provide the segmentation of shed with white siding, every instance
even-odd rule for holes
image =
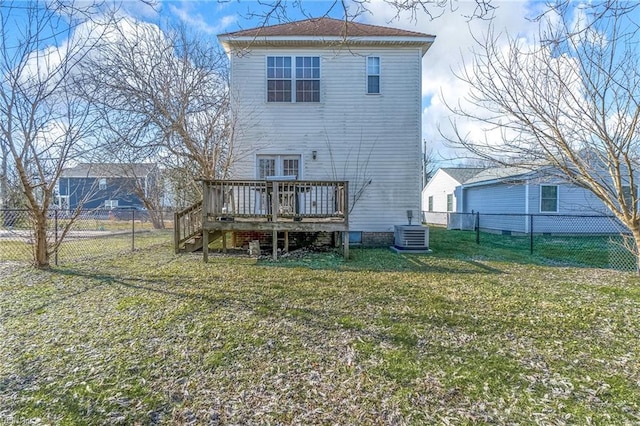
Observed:
[[[481,168],[457,167],[447,167],[438,169],[422,191],[422,201],[423,221],[432,224],[447,225],[447,213],[458,211],[458,194],[455,189],[484,170]]]

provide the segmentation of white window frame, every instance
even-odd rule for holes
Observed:
[[[296,177],[297,181],[298,180],[302,179],[302,173],[303,167],[301,154],[257,154],[255,161],[255,171],[256,179],[263,179],[266,177],[261,177],[260,174],[259,164],[261,159],[271,159],[275,160],[274,175],[272,176],[284,176],[284,160],[298,160],[298,173]]]
[[[428,196],[428,212],[433,212],[433,198],[435,198],[431,195],[432,196]]]
[[[378,56],[367,56],[365,64],[366,70],[366,95],[381,95],[381,58]],[[372,91],[369,82],[369,77],[377,77],[378,85],[377,83],[378,88],[377,92]],[[373,70],[378,72],[371,72],[370,64],[370,60],[374,60],[377,59],[377,70]]]
[[[99,178],[98,187],[99,190],[106,190],[107,188],[107,182],[106,178]]]
[[[454,201],[453,197],[453,193],[450,193],[446,195],[446,211],[449,212],[453,212],[453,205]]]
[[[105,208],[110,209],[114,209],[112,208],[118,207],[119,203],[117,199],[115,200],[105,200],[104,203]]]
[[[540,213],[558,213],[559,211],[559,186],[557,185],[540,185],[539,198],[540,198],[539,205],[539,209]],[[545,187],[555,187],[556,189],[555,206],[555,210],[543,210],[543,188],[547,188]]]
[[[270,104],[288,104],[292,103],[311,104],[319,104],[322,100],[322,57],[318,56],[302,55],[298,56],[292,55],[269,55],[265,57],[265,74],[266,78],[265,83],[265,101]],[[291,87],[290,96],[291,94],[291,99],[282,101],[269,101],[269,81],[271,80],[290,81]],[[297,81],[314,81],[318,81],[318,101],[301,101],[297,100]],[[290,77],[274,78],[269,78],[269,58],[290,58],[290,68],[289,73]],[[318,78],[313,78],[298,77],[297,59],[310,58],[312,62],[315,57],[318,61]],[[302,72],[306,69],[303,64]],[[316,69],[312,64],[311,69]]]

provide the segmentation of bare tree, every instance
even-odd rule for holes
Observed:
[[[326,139],[326,144],[329,155],[330,167],[330,178],[333,180],[343,180],[349,182],[349,213],[351,213],[365,193],[367,189],[373,182],[373,174],[369,167],[370,161],[375,148],[376,142],[374,141],[368,146],[361,136],[357,149],[348,149],[344,154],[345,156],[343,161],[338,161],[339,154],[334,153],[334,145],[327,134]]]
[[[300,1],[288,2],[280,0],[261,0],[249,6],[244,16],[251,19],[260,19],[263,26],[290,21],[290,16],[301,14],[309,18],[317,18],[321,16],[312,16],[304,2]],[[424,14],[430,19],[436,19],[448,10],[455,12],[458,8],[458,2],[454,0],[385,0],[379,2],[388,5],[396,12],[395,19],[399,19],[401,15],[407,15],[416,22],[420,14]],[[324,9],[323,16],[328,16],[338,12],[343,15],[346,23],[350,22],[361,16],[373,13],[374,0],[334,0]],[[469,19],[490,19],[497,7],[495,0],[474,0],[475,8],[471,14],[465,16]],[[223,2],[227,0],[217,0]]]
[[[34,233],[33,260],[37,267],[45,268],[49,266],[49,256],[67,233],[71,222],[62,230],[62,237],[56,242],[48,241],[47,234],[49,209],[54,200],[54,190],[62,169],[73,159],[86,154],[94,138],[95,122],[91,106],[79,99],[71,82],[80,62],[87,56],[101,37],[111,16],[102,4],[94,2],[75,3],[71,1],[50,3],[36,2],[0,2],[0,128],[0,141],[2,152],[17,176],[17,184],[23,193],[26,206],[29,211]]]
[[[156,26],[123,19],[116,28],[115,36],[101,44],[99,53],[86,62],[81,86],[87,88],[90,101],[100,107],[105,138],[110,141],[112,151],[123,150],[162,164],[165,169],[182,171],[188,174],[191,186],[196,189],[195,178],[213,179],[226,177],[233,157],[234,120],[231,114],[228,81],[228,64],[226,56],[204,38],[189,34],[184,27],[162,31]]]
[[[423,188],[428,183],[438,169],[438,166],[435,152],[434,152],[433,148],[428,148],[426,140],[423,140],[423,149],[422,153],[423,159],[422,163],[423,179]]]
[[[0,208],[4,209],[8,208],[8,204],[9,180],[9,165],[8,160],[9,152],[7,144],[0,143],[0,156],[1,154],[0,163]]]
[[[498,42],[499,37],[493,32],[478,40],[479,46],[473,62],[461,72],[459,77],[473,88],[465,104],[450,107],[459,116],[476,120],[485,125],[486,136],[483,140],[473,139],[459,131],[454,122],[455,136],[449,138],[479,157],[498,164],[539,169],[542,165],[565,180],[591,191],[629,230],[633,237],[633,252],[640,257],[640,213],[638,209],[637,172],[640,162],[640,52],[637,47],[640,40],[636,18],[639,7],[637,3],[602,1],[583,4],[563,1],[553,5],[539,17],[540,29],[537,39],[526,43],[520,38],[508,38],[508,49]]]

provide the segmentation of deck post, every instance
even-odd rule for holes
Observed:
[[[211,207],[210,200],[210,187],[211,183],[204,180],[202,181],[203,197],[202,217],[201,224],[201,228],[203,243],[203,262],[208,262],[208,256],[209,234],[206,224],[208,215],[208,211]]]
[[[222,237],[223,253],[227,254],[227,244],[226,233],[223,229],[222,233]]]
[[[272,254],[274,262],[276,260],[277,260],[278,234],[278,232],[277,230],[273,230],[272,235]]]
[[[288,252],[289,250],[289,232],[290,231],[286,230],[284,232],[284,252]]]
[[[204,229],[203,230],[202,234],[203,242],[203,262],[206,263],[208,262],[209,242],[209,234],[208,230]]]
[[[279,191],[278,184],[277,180],[272,182],[271,208],[271,214],[272,212],[271,219],[273,223],[274,223],[278,221],[279,199]]]
[[[343,253],[345,260],[349,260],[349,207],[350,209],[349,202],[349,194],[348,181],[344,181],[344,192],[343,196],[344,198],[343,202],[344,208],[344,219],[346,230],[342,232],[343,240]]]
[[[347,231],[343,231],[342,233],[343,247],[343,253],[345,260],[349,260],[349,232]]]
[[[179,221],[178,214],[176,211],[174,214],[174,251],[177,255],[180,251],[179,247],[180,235],[180,226]]]

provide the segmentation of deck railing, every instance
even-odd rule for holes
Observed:
[[[276,222],[280,220],[295,221],[319,221],[334,220],[347,222],[348,216],[348,183],[344,181],[261,180],[212,180],[203,182],[204,203],[203,208],[208,221],[221,221],[241,219],[241,218]]]

